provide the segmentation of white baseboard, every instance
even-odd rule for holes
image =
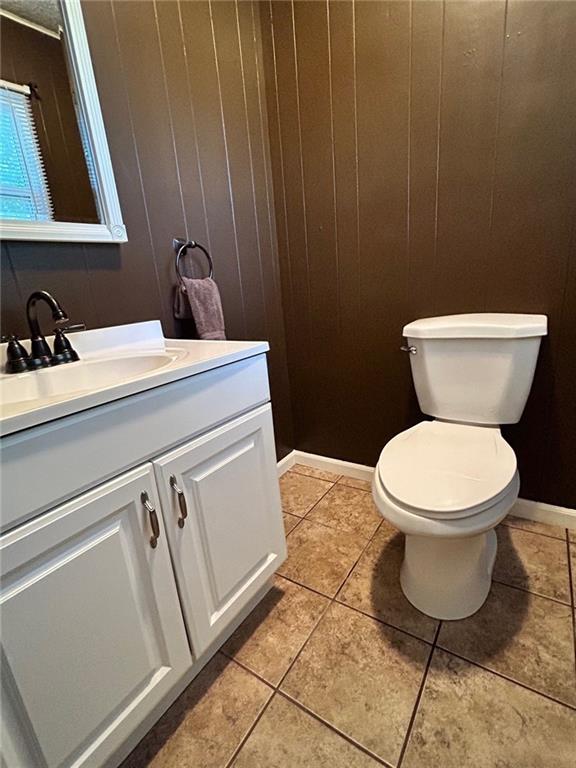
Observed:
[[[540,502],[519,498],[510,513],[523,518],[547,524],[554,525],[574,530],[576,530],[576,510]]]
[[[369,466],[304,452],[298,450],[294,450],[278,463],[278,475],[282,475],[297,463],[318,469],[370,481],[375,468]],[[576,510],[540,502],[519,498],[509,513],[522,518],[548,524],[576,530]]]

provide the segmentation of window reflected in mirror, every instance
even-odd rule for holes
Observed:
[[[73,87],[60,8],[57,0],[3,0],[0,15],[1,50],[0,55],[0,219],[15,221],[100,223],[93,165],[82,116]]]

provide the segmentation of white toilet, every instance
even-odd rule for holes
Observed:
[[[457,315],[422,319],[404,326],[403,335],[407,337],[412,373],[420,409],[437,420],[422,422],[394,437],[383,449],[373,479],[373,497],[382,516],[406,535],[405,552],[400,578],[402,590],[410,602],[421,611],[438,619],[461,619],[479,610],[488,595],[497,547],[495,526],[504,518],[518,497],[519,478],[515,453],[502,436],[498,425],[519,422],[532,384],[541,339],[547,332],[547,318],[543,315],[503,314],[486,313]]]

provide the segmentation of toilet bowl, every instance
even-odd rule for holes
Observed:
[[[373,478],[373,497],[379,512],[405,536],[405,553],[400,575],[401,588],[409,601],[422,612],[439,619],[462,619],[478,611],[488,596],[497,548],[495,529],[518,498],[520,481],[514,451],[501,435],[499,424],[518,422],[528,396],[534,372],[541,336],[546,333],[546,316],[531,315],[480,314],[418,320],[404,328],[416,391],[422,411],[436,419],[422,422],[392,438],[383,449]]]
[[[459,619],[470,615],[479,609],[488,595],[496,552],[495,526],[504,518],[518,497],[519,481],[514,452],[501,436],[499,429],[435,422],[422,423],[396,436],[383,450],[373,479],[373,496],[382,515],[405,535],[405,555],[400,577],[403,591],[412,604],[426,614],[442,619]]]

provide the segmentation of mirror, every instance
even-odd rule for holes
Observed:
[[[0,31],[2,43],[0,54],[0,233],[4,239],[34,240],[124,242],[127,238],[122,220],[79,0],[3,0],[0,12]]]

